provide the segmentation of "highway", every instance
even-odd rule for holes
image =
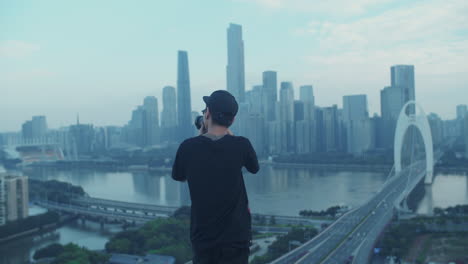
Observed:
[[[361,206],[347,213],[313,239],[305,243],[301,246],[272,262],[272,264],[278,264],[305,263],[310,264],[321,263],[367,263],[370,254],[378,237],[392,218],[395,207],[398,208],[400,203],[425,175],[425,162],[420,161],[414,163],[400,173],[389,178],[380,191]],[[435,160],[439,159],[442,154],[438,153]]]

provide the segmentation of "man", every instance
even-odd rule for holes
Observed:
[[[191,211],[191,238],[194,255],[193,264],[225,264],[232,263],[247,264],[251,237],[251,219],[246,191],[242,173],[242,166],[252,173],[258,173],[259,166],[256,154],[249,140],[243,137],[234,136],[229,130],[238,111],[238,105],[234,97],[227,91],[221,90],[213,92],[210,96],[202,97],[207,107],[203,110],[206,133],[200,129],[201,135],[186,140],[179,146],[173,166],[172,176],[174,180],[188,182],[192,202]]]

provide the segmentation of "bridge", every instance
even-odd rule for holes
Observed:
[[[442,156],[442,152],[433,153],[433,147],[429,124],[426,115],[420,106],[413,101],[409,101],[401,110],[396,129],[394,151],[395,166],[390,172],[386,181],[377,194],[366,201],[360,206],[348,212],[315,237],[271,263],[272,264],[311,264],[354,263],[358,264],[368,263],[371,253],[378,238],[392,218],[398,212],[407,210],[405,206],[408,195],[423,179],[426,184],[432,183],[434,161],[438,160]],[[410,126],[416,127],[421,133],[425,145],[426,161],[415,162],[406,168],[401,167],[401,155],[403,139]],[[405,109],[414,105],[417,112],[408,115]]]
[[[87,197],[75,198],[68,204],[42,200],[34,202],[40,206],[55,211],[98,219],[109,221],[143,223],[153,220],[159,217],[167,217],[174,214],[178,207],[147,204],[118,201],[99,198]],[[302,217],[274,215],[258,214],[253,213],[252,218],[261,217],[270,220],[273,216],[277,224],[290,225],[318,226],[319,227],[323,224],[329,224],[333,220],[319,220]],[[261,232],[278,232],[283,233],[290,229],[257,227],[257,230]]]

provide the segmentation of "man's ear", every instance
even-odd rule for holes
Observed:
[[[211,115],[209,107],[207,105],[206,110],[206,119],[210,119],[211,117]]]

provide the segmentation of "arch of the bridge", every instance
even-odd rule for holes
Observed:
[[[400,173],[402,169],[401,160],[402,149],[404,137],[409,128],[412,126],[416,127],[420,132],[422,136],[425,148],[426,158],[426,171],[425,184],[431,184],[433,179],[434,156],[433,151],[433,143],[430,126],[426,115],[422,108],[419,104],[414,101],[408,101],[403,107],[399,115],[395,132],[394,151],[395,172]],[[409,115],[405,112],[411,106],[415,106],[414,110],[419,110]]]

